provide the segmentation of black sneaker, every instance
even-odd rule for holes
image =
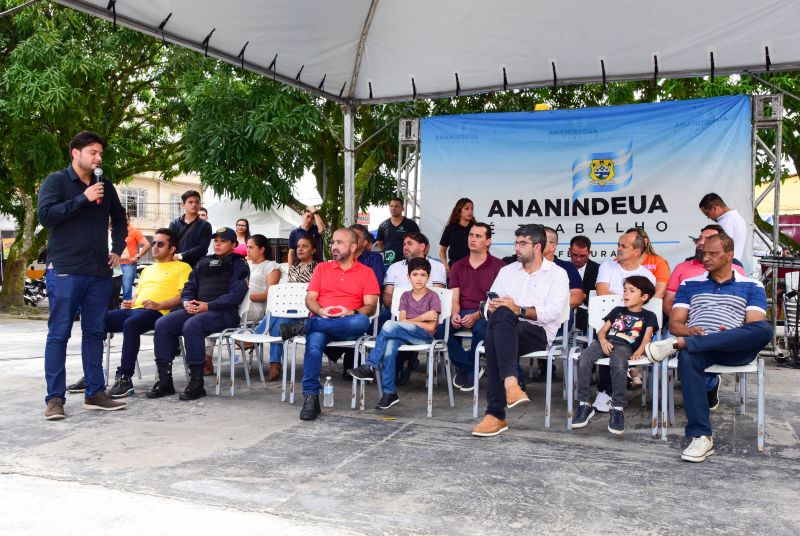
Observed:
[[[624,415],[623,411],[616,409],[612,407],[609,413],[609,418],[608,431],[614,434],[621,435],[624,433]]]
[[[360,381],[365,381],[372,382],[374,378],[374,372],[373,368],[369,365],[365,363],[355,368],[347,369],[347,373],[354,378]]]
[[[472,373],[465,374],[458,371],[453,379],[453,386],[459,389],[464,392],[470,392],[474,390],[474,386],[475,382]],[[485,371],[485,367],[480,367],[479,369],[478,380],[484,375]]]
[[[587,403],[580,403],[576,411],[575,416],[573,420],[572,427],[575,428],[581,428],[586,426],[595,413],[593,406]]]
[[[134,389],[131,378],[130,376],[122,375],[115,378],[115,382],[108,393],[111,398],[122,398],[134,395]]]
[[[304,394],[303,406],[300,413],[300,420],[315,420],[321,412],[321,409],[319,399],[319,395]]]
[[[721,375],[717,375],[717,381],[715,387],[707,392],[707,396],[709,408],[710,411],[714,411],[719,408],[720,403],[719,398],[719,390],[721,382]]]
[[[376,406],[376,409],[384,410],[389,408],[399,402],[399,396],[395,393],[384,393],[384,395]]]
[[[281,324],[279,328],[281,337],[284,341],[293,338],[293,337],[305,334],[305,320],[301,319],[282,324]]]
[[[66,387],[69,393],[85,393],[85,382],[82,376],[78,381]]]

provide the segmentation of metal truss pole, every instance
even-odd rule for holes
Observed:
[[[399,142],[396,191],[405,200],[406,216],[414,221],[419,222],[420,209],[419,188],[419,119],[401,119],[399,125]]]
[[[753,180],[755,184],[755,164],[756,152],[759,148],[766,154],[767,158],[774,166],[773,180],[769,187],[754,201],[754,210],[770,192],[773,196],[773,227],[770,248],[772,255],[780,256],[782,252],[779,235],[780,196],[782,165],[782,108],[783,94],[774,95],[759,95],[753,97]],[[773,332],[772,349],[777,356],[776,326],[779,313],[778,308],[777,293],[779,272],[778,267],[774,266],[767,271],[767,275],[772,275],[771,286],[771,317]],[[775,148],[771,150],[759,135],[757,130],[773,130],[775,134]],[[763,240],[766,236],[758,230],[755,235]]]

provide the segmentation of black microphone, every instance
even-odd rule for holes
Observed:
[[[93,170],[93,171],[96,181],[94,182],[99,183],[102,179],[103,172],[102,168],[98,167]],[[99,198],[96,200],[96,204],[102,204],[102,198]]]

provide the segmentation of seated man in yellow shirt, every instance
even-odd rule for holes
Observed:
[[[154,329],[156,321],[180,303],[180,293],[192,270],[189,264],[172,259],[178,244],[177,232],[163,227],[155,232],[151,251],[156,263],[147,267],[142,271],[134,299],[123,301],[120,309],[107,311],[105,319],[107,333],[123,332],[121,363],[116,372],[114,385],[107,394],[113,398],[120,398],[132,395],[134,390],[131,378],[135,369],[135,365],[140,346],[140,335]]]

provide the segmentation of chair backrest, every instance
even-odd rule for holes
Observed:
[[[590,296],[589,305],[589,327],[596,331],[603,327],[605,322],[604,319],[613,308],[620,306],[624,306],[623,297],[619,295]],[[653,312],[657,319],[660,331],[663,323],[663,315],[662,308],[663,300],[660,298],[651,298],[649,302],[644,305],[644,309]]]
[[[307,283],[286,283],[274,285],[269,288],[267,307],[267,313],[272,316],[287,318],[304,318],[308,316],[309,312],[306,306]]]
[[[791,272],[787,272],[784,277],[785,281],[786,292],[790,292],[794,290],[797,290],[800,283],[800,272],[795,271]]]
[[[441,324],[447,319],[448,320],[445,324],[445,340],[449,335],[449,320],[452,310],[452,289],[434,287],[429,289],[438,294],[441,304],[441,314],[440,312],[438,323]],[[392,296],[391,315],[394,319],[398,318],[399,312],[400,298],[405,291],[401,292],[394,292]]]

